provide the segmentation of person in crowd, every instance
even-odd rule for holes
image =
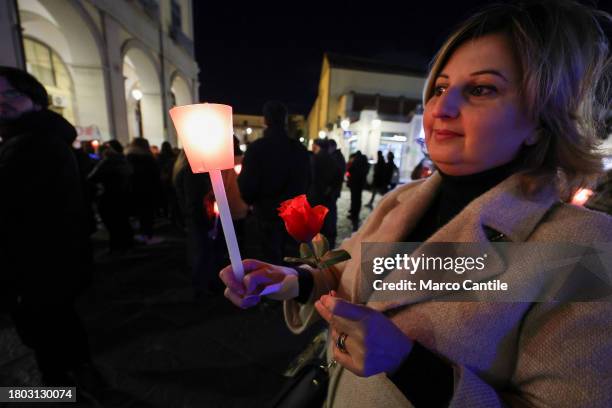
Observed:
[[[378,192],[381,196],[386,193],[389,183],[386,175],[388,174],[387,167],[382,151],[377,151],[377,161],[374,167],[374,170],[372,186],[372,194],[370,200],[366,206],[371,209],[373,208],[373,203],[376,195]]]
[[[102,186],[97,201],[98,212],[109,234],[109,248],[111,253],[123,253],[133,247],[133,232],[130,222],[130,199],[132,191],[132,170],[123,153],[124,149],[119,140],[110,140],[100,147],[102,159],[87,177],[90,182]]]
[[[369,171],[369,165],[367,157],[360,152],[362,151],[357,151],[349,161],[347,186],[349,187],[351,194],[351,200],[350,209],[348,217],[352,221],[353,231],[357,230],[359,226],[362,201],[362,193],[366,183],[367,175]]]
[[[340,149],[337,146],[337,142],[333,139],[329,139],[328,143],[329,153],[334,160],[339,171],[342,176],[337,180],[337,184],[334,188],[334,199],[335,197],[334,206],[336,222],[333,224],[336,225],[336,233],[337,231],[337,202],[341,195],[344,179],[346,174],[347,166],[346,160]]]
[[[337,146],[337,142],[333,139],[329,139],[329,153],[336,162],[339,169],[342,171],[343,177],[342,181],[344,180],[344,175],[346,171],[346,160],[340,149]],[[337,196],[340,197],[340,194],[342,186],[342,182],[338,186],[338,192]]]
[[[215,200],[209,173],[192,173],[185,154],[181,152],[174,166],[173,180],[178,200],[184,219],[187,235],[187,249],[188,263],[191,267],[194,296],[195,300],[205,300],[213,294],[217,283],[216,273],[227,257],[221,225],[214,208]]]
[[[132,166],[133,172],[132,182],[133,184],[132,204],[134,213],[138,217],[140,224],[140,234],[135,237],[135,239],[146,244],[154,244],[160,242],[160,238],[153,236],[156,211],[159,205],[162,188],[161,184],[160,171],[156,161],[152,153],[147,139],[138,137],[132,140],[128,148],[126,157],[128,162]]]
[[[298,334],[322,316],[330,325],[330,379],[326,407],[442,407],[611,407],[610,360],[612,356],[612,306],[608,301],[572,302],[581,287],[568,286],[551,301],[535,302],[534,293],[559,284],[554,275],[545,273],[559,254],[543,254],[537,263],[522,258],[523,251],[506,252],[504,260],[467,279],[501,279],[523,302],[452,302],[463,294],[455,291],[436,301],[436,292],[398,291],[390,301],[359,303],[365,269],[361,267],[361,244],[365,242],[468,242],[492,249],[491,241],[515,242],[532,249],[544,242],[583,245],[609,243],[612,238],[612,217],[566,203],[573,191],[601,170],[601,158],[596,148],[603,135],[602,120],[610,106],[610,46],[604,30],[612,16],[571,0],[537,0],[489,5],[469,18],[451,34],[433,60],[424,91],[424,130],[428,151],[438,169],[431,177],[404,185],[387,194],[359,231],[341,245],[353,258],[328,269],[279,267],[254,260],[245,261],[246,279],[236,281],[230,266],[221,271],[229,300],[244,308],[258,303],[260,291],[270,285],[292,282],[298,285],[283,291],[285,319],[290,329]],[[580,275],[586,271],[575,258],[567,267]]]
[[[384,179],[385,184],[387,190],[391,190],[395,188],[399,182],[399,170],[394,160],[395,158],[393,152],[389,151],[387,155],[387,160],[385,164],[386,169]]]
[[[428,177],[433,173],[434,167],[432,162],[428,157],[424,157],[415,167],[411,173],[411,179],[416,180]]]
[[[150,146],[150,151],[154,158],[157,159],[160,153],[160,149],[157,145],[154,145]]]
[[[330,246],[335,247],[337,232],[337,205],[336,207],[338,185],[341,185],[343,177],[343,172],[338,166],[336,160],[332,158],[329,152],[329,144],[327,140],[323,139],[316,139],[313,144],[311,162],[311,182],[307,197],[311,206],[322,205],[328,208],[329,212],[325,218],[322,230],[321,231],[329,241]]]
[[[96,192],[95,189],[95,185],[88,180],[88,176],[99,161],[99,157],[92,145],[90,141],[80,141],[76,140],[72,145],[72,149],[75,156],[80,175],[88,228],[89,235],[91,235],[97,231],[97,222],[93,206],[94,204]]]
[[[289,138],[287,132],[287,108],[279,101],[268,101],[263,108],[263,114],[266,127],[263,137],[250,144],[244,156],[241,173],[238,178],[238,183],[243,200],[253,207],[258,226],[262,237],[261,242],[263,259],[280,265],[286,255],[297,256],[297,244],[286,232],[282,221],[278,215],[277,210],[281,202],[307,192],[310,181],[310,168],[308,152],[300,142]]]
[[[156,159],[160,172],[161,186],[162,186],[160,202],[161,215],[173,221],[175,220],[176,204],[176,199],[172,181],[172,173],[176,156],[170,142],[164,141],[161,146],[161,150]]]
[[[79,170],[71,146],[77,136],[75,128],[61,116],[48,109],[48,96],[44,86],[28,73],[14,68],[0,66],[0,135],[3,141],[0,147],[0,187],[2,191],[0,202],[0,304],[3,311],[9,311],[22,342],[33,350],[45,386],[92,386],[91,381],[83,382],[83,378],[101,378],[92,364],[86,332],[74,306],[75,299],[90,283],[93,264],[85,206]]]

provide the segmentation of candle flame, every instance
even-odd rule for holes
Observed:
[[[219,216],[219,210],[217,202],[215,200],[214,204],[214,208],[213,210],[216,216]]]

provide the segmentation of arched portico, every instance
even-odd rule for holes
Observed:
[[[125,80],[125,86],[128,123],[130,138],[139,137],[146,137],[151,145],[155,145],[159,147],[164,140],[164,134],[160,79],[160,71],[158,62],[150,55],[148,51],[134,40],[130,40],[123,46],[123,73]]]

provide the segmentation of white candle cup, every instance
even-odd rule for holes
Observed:
[[[169,112],[193,173],[200,173],[209,172],[216,200],[218,204],[223,229],[234,274],[237,280],[241,282],[244,276],[244,272],[224,186],[220,170],[234,168],[232,110],[231,106],[218,104],[204,103],[174,107]]]

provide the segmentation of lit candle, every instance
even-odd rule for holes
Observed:
[[[193,173],[200,173],[209,172],[211,179],[216,201],[218,205],[221,221],[232,267],[236,278],[241,282],[244,274],[239,250],[221,173],[222,169],[230,169],[234,167],[232,110],[231,106],[218,104],[203,103],[173,107],[169,112]]]

